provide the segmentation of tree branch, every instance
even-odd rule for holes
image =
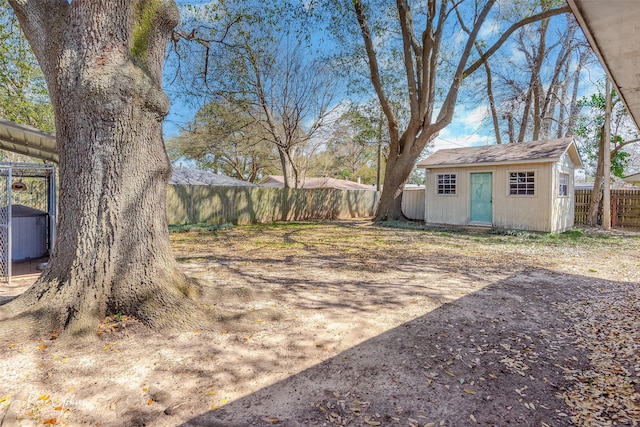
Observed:
[[[474,24],[472,31],[470,33],[460,59],[450,87],[437,119],[433,133],[437,133],[449,124],[453,116],[454,108],[461,82],[465,75],[463,69],[473,49],[479,32],[496,0],[489,0],[484,6],[477,19]],[[431,138],[428,134],[425,138]]]
[[[468,76],[478,69],[487,59],[497,51],[516,30],[528,24],[542,20],[547,18],[565,13],[569,13],[571,10],[568,5],[560,8],[554,9],[537,14],[524,19],[514,24],[505,31],[498,41],[470,66],[464,70],[464,76]]]
[[[409,6],[405,0],[397,0],[396,2],[399,13],[399,21],[402,33],[403,47],[404,63],[407,82],[407,86],[410,103],[411,120],[414,124],[418,124],[419,120],[419,115],[418,90],[416,82],[416,73],[414,68],[412,46],[412,42],[415,38],[411,14]]]
[[[613,149],[611,151],[611,155],[615,154],[619,151],[624,147],[633,143],[640,142],[640,138],[636,138],[634,139],[622,142]]]
[[[388,121],[391,145],[397,144],[399,139],[397,118],[394,113],[390,103],[384,91],[382,83],[376,54],[371,35],[364,12],[361,0],[353,0],[353,6],[361,31],[367,54],[371,76],[370,77],[375,90],[378,96],[381,107]]]

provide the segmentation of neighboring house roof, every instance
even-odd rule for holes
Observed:
[[[58,163],[59,159],[55,135],[32,127],[15,123],[4,119],[0,119],[0,149],[1,149],[25,155],[47,161]]]
[[[616,177],[612,177],[610,188],[613,190],[634,190],[639,189],[631,182],[626,180],[626,178],[621,179]],[[574,189],[579,190],[593,190],[594,182],[575,182],[574,185]],[[639,177],[637,183],[640,184],[640,179]]]
[[[546,163],[559,161],[567,151],[571,159],[578,168],[583,165],[572,137],[560,139],[522,143],[514,143],[476,147],[469,147],[439,150],[417,165],[420,168],[437,168],[453,166],[461,167],[467,166],[507,164],[530,163]]]
[[[300,188],[311,189],[333,189],[356,190],[375,190],[375,186],[362,184],[350,181],[326,177],[308,177],[303,179],[300,185]],[[284,187],[284,176],[279,176],[269,175],[259,182],[259,185],[265,187],[276,187],[280,188]]]
[[[613,83],[636,124],[640,126],[640,80],[637,75],[640,67],[640,37],[638,33],[640,18],[640,2],[636,1],[573,0],[567,1],[582,28],[590,44]]]
[[[621,179],[626,182],[635,185],[639,185],[640,187],[640,173],[635,173],[637,174],[628,175]]]
[[[223,175],[217,174],[212,172],[193,169],[174,169],[168,184],[177,185],[192,185],[215,186],[242,186],[257,187],[256,184],[240,180]]]

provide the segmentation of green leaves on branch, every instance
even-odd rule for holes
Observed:
[[[19,26],[16,18],[8,3],[3,1],[0,5],[0,117],[5,119],[32,126],[48,131],[55,131],[53,110],[49,101],[48,93],[45,81],[39,66]]]

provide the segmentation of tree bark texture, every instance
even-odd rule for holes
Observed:
[[[190,324],[196,314],[191,298],[195,293],[171,255],[166,218],[166,187],[171,169],[163,144],[161,124],[169,109],[169,101],[161,89],[162,68],[165,48],[170,33],[178,21],[178,12],[173,0],[73,0],[69,3],[61,0],[10,0],[22,27],[42,67],[55,111],[60,181],[58,238],[47,268],[37,282],[21,296],[2,308],[0,318],[26,312],[32,314],[48,328],[72,331],[74,335],[92,333],[104,315],[119,313],[135,316],[151,327],[177,326],[183,322]]]

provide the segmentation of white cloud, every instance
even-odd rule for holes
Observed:
[[[468,111],[464,108],[458,109],[458,110],[454,118],[455,125],[460,125],[467,129],[471,128],[476,129],[481,126],[486,119],[489,115],[489,110],[487,105],[480,105],[472,110]]]
[[[492,142],[485,136],[477,134],[472,134],[466,136],[449,138],[440,136],[435,139],[433,144],[430,148],[430,152],[434,152],[441,149],[461,148],[466,147],[489,145],[488,144]]]
[[[494,35],[498,34],[500,30],[499,24],[497,20],[491,19],[492,20],[487,20],[481,28],[479,34],[480,39],[487,39]]]

